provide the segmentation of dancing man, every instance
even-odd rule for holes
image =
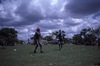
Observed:
[[[58,41],[59,45],[59,50],[62,50],[62,46],[64,42],[64,37],[65,35],[63,31],[59,30],[57,34]]]
[[[42,45],[40,43],[41,33],[40,32],[40,28],[37,28],[34,36],[34,41],[36,45],[34,51],[35,54],[38,47],[39,45],[40,47],[40,53],[43,53],[42,49]]]

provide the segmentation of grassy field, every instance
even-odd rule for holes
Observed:
[[[58,45],[43,45],[43,49],[44,53],[40,53],[39,51],[39,47],[36,54],[34,52],[33,54],[34,46],[32,45],[18,45],[16,46],[9,46],[5,48],[7,49],[1,49],[1,46],[0,49],[0,66],[96,66],[93,64],[100,63],[100,49],[98,47],[94,46],[90,46],[74,45],[65,45],[64,44],[63,49],[62,51],[58,50]],[[13,50],[16,49],[16,51]]]

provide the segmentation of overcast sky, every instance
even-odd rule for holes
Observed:
[[[48,34],[53,31],[58,30],[60,29],[65,31],[66,33],[66,37],[72,37],[73,35],[74,34],[79,33],[80,30],[84,28],[92,27],[94,28],[98,26],[100,26],[100,0],[0,0],[0,28],[6,27],[10,27],[15,28],[18,32],[18,38],[24,40],[26,40],[32,36],[32,35],[35,31],[37,27],[40,27],[41,31],[41,34],[44,36]]]

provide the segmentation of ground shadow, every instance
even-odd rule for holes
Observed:
[[[100,62],[96,63],[93,65],[100,66]]]

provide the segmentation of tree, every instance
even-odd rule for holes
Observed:
[[[47,40],[50,45],[50,41],[54,40],[53,39],[52,36],[46,36],[45,35],[44,40]]]
[[[83,44],[83,40],[81,36],[81,34],[75,34],[73,37],[73,42],[76,44]]]
[[[98,46],[100,46],[100,27],[99,27],[95,29],[94,32],[97,38],[96,43],[97,41]]]
[[[52,32],[51,35],[52,36],[57,36],[58,32],[59,31],[54,31],[56,32]]]
[[[74,42],[78,44],[91,45],[95,45],[96,39],[97,39],[96,35],[98,35],[96,33],[100,33],[98,31],[95,33],[95,30],[96,29],[90,28],[85,28],[86,29],[82,29],[80,32],[80,34],[75,34],[73,37]]]
[[[14,45],[15,42],[19,40],[17,38],[17,34],[18,32],[13,28],[2,28],[0,31],[0,37],[3,37],[1,38],[0,39],[4,40],[2,41],[5,42],[6,45]]]

